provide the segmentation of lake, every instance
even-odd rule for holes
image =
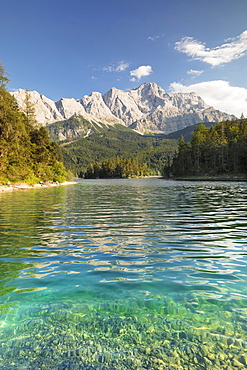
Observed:
[[[13,370],[64,369],[105,370],[122,369],[188,370],[199,369],[247,369],[247,182],[178,182],[152,178],[147,179],[105,180],[82,180],[71,186],[20,191],[0,194],[0,237],[1,245],[0,268],[1,279],[0,310],[0,369]]]

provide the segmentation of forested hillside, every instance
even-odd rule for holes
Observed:
[[[165,163],[169,162],[169,159],[172,158],[177,148],[177,140],[172,140],[164,138],[164,136],[147,136],[141,135],[122,125],[107,126],[102,124],[101,128],[96,132],[85,138],[80,138],[71,143],[66,143],[62,144],[62,151],[65,165],[67,169],[72,171],[75,175],[83,176],[89,165],[106,160],[114,161],[117,157],[126,160],[134,160],[141,164],[146,164],[147,168],[150,168],[153,174],[157,174],[161,172]]]
[[[183,136],[180,136],[178,154],[174,159],[171,167],[167,166],[166,169],[166,175],[172,172],[174,176],[180,176],[197,175],[242,174],[247,175],[247,119],[243,119],[232,121],[225,121],[214,125],[208,130],[203,123],[197,126],[190,142],[186,143]]]
[[[26,107],[24,112],[20,111],[14,98],[6,89],[6,85],[8,81],[4,68],[0,63],[0,183],[4,184],[21,181],[33,184],[42,181],[56,181],[63,182],[66,178],[66,172],[62,160],[60,147],[55,143],[50,141],[48,134],[45,128],[38,128],[35,122],[32,104],[30,103],[27,91],[26,102]]]

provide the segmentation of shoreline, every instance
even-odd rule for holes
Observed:
[[[203,177],[176,177],[168,179],[166,178],[164,178],[168,180],[183,181],[199,181],[220,182],[247,182],[247,178],[233,177],[228,177],[230,178],[224,177]]]
[[[64,186],[77,184],[76,183],[75,181],[66,181],[62,183],[57,183],[47,182],[30,185],[26,183],[19,183],[7,185],[0,185],[0,193],[4,192],[8,192],[20,190],[37,189],[46,188]]]

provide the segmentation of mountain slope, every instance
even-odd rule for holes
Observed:
[[[58,142],[69,141],[73,141],[79,138],[84,138],[89,136],[94,133],[101,132],[102,126],[107,128],[111,124],[103,124],[96,121],[90,121],[86,119],[80,115],[72,115],[69,119],[52,123],[47,125],[46,128],[48,132],[51,139]]]
[[[216,122],[234,119],[235,117],[219,111],[207,105],[199,96],[194,93],[166,93],[161,87],[154,83],[144,83],[140,87],[128,91],[124,91],[114,88],[111,89],[102,96],[99,92],[94,92],[77,100],[73,99],[62,99],[55,102],[34,91],[30,93],[30,100],[35,103],[36,117],[41,126],[64,120],[69,118],[74,115],[79,115],[89,122],[99,124],[103,123],[108,125],[121,124],[139,132],[144,133],[150,132],[168,134],[184,128],[188,126],[202,122]],[[25,98],[25,90],[18,90],[12,94],[23,109]]]
[[[103,161],[105,159],[111,159],[116,157],[120,157],[128,159],[137,159],[142,163],[146,162],[155,173],[161,172],[162,169],[168,158],[173,156],[177,147],[177,140],[169,140],[164,137],[148,136],[141,135],[122,125],[109,126],[102,124],[97,130],[89,136],[84,138],[79,138],[73,142],[65,142],[61,145],[65,164],[67,168],[77,175],[86,171],[86,169],[90,163],[99,162]]]

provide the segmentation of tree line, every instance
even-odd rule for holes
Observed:
[[[168,176],[172,174],[175,176],[200,175],[240,174],[247,174],[247,120],[242,116],[241,120],[229,121],[225,121],[215,124],[209,129],[206,128],[205,124],[201,123],[194,131],[191,141],[186,143],[183,136],[180,137],[179,142],[178,151],[171,163],[165,167],[164,174]]]
[[[65,168],[62,162],[61,150],[58,144],[50,141],[48,133],[44,127],[39,127],[35,119],[34,108],[29,97],[28,91],[26,91],[26,99],[23,111],[20,110],[14,98],[6,89],[6,85],[9,81],[4,67],[0,63],[0,183],[3,184],[22,181],[32,184],[42,181],[54,181],[63,182],[67,176]]]
[[[88,167],[83,177],[87,179],[98,178],[123,178],[136,177],[140,177],[151,176],[152,172],[146,163],[140,163],[138,159],[125,159],[117,157],[111,159],[107,159],[100,162],[91,163]]]

